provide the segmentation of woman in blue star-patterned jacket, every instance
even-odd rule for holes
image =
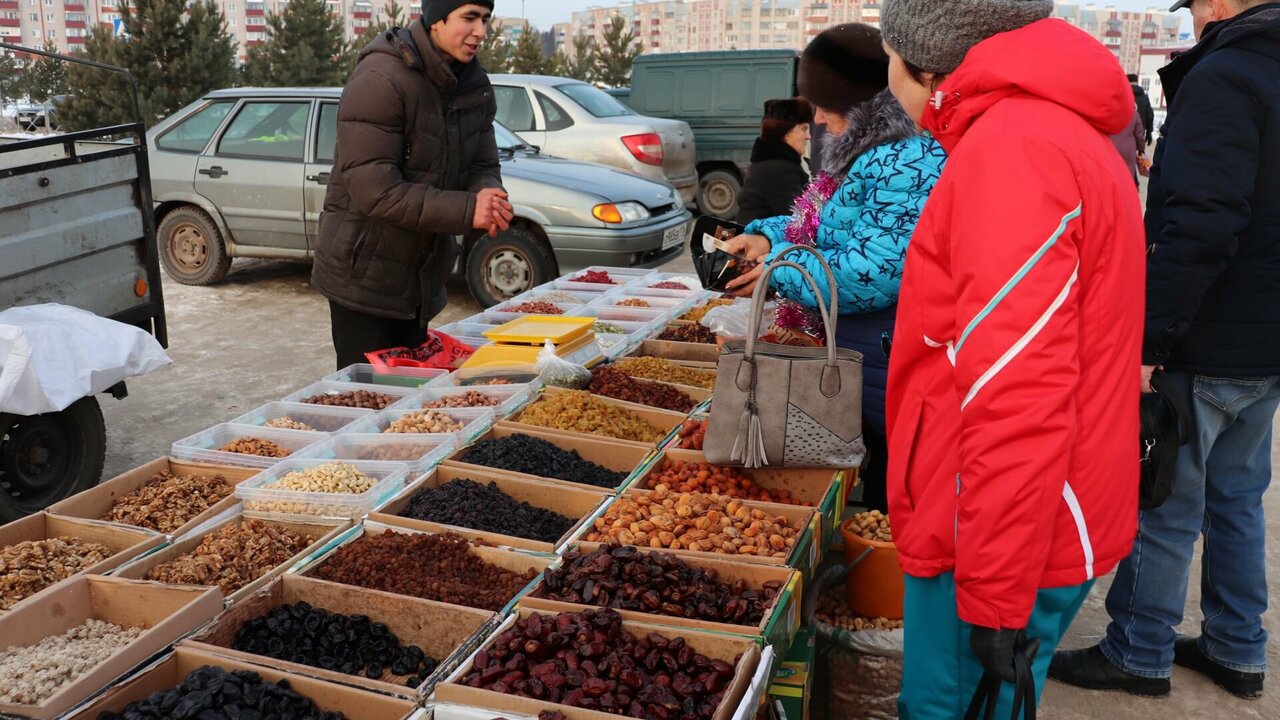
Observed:
[[[887,58],[879,44],[879,33],[865,26],[841,26],[826,32],[856,27],[860,37],[874,32],[874,42],[858,42],[847,48],[838,69],[820,65],[834,56],[828,51],[812,52],[816,39],[801,60],[800,92],[818,107],[814,122],[825,125],[829,136],[822,151],[821,171],[839,181],[833,195],[821,207],[818,226],[811,245],[821,253],[836,276],[838,303],[837,345],[862,352],[864,381],[863,419],[868,455],[865,503],[887,512],[884,490],[885,446],[884,405],[889,349],[907,245],[928,197],[944,166],[945,153],[931,137],[924,136],[887,89]],[[788,230],[806,200],[804,194],[797,202],[795,215],[758,220],[748,225],[743,235],[731,241],[730,250],[768,263],[791,246]],[[782,267],[771,275],[771,284],[777,295],[810,308],[818,306],[812,291],[796,271]],[[845,112],[849,98],[831,97],[840,84],[828,75],[852,67],[861,69],[859,90],[866,93]],[[807,254],[793,254],[787,259],[805,267],[821,289],[824,300],[829,294],[826,277],[814,258]],[[755,271],[738,279],[737,294],[749,294],[760,274]],[[806,194],[812,197],[823,181],[816,179]],[[878,87],[867,90],[870,74]],[[877,67],[868,73],[869,62]]]

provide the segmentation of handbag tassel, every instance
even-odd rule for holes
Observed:
[[[739,463],[748,468],[758,468],[768,464],[765,443],[763,437],[762,427],[756,406],[753,402],[747,404],[745,413],[741,417],[734,445],[731,452],[731,461]]]

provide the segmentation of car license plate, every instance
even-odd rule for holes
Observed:
[[[673,247],[683,244],[689,232],[689,223],[683,223],[683,224],[667,229],[664,233],[662,245],[662,250],[667,250]]]

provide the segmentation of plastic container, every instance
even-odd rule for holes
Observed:
[[[467,387],[501,385],[529,385],[535,390],[542,385],[538,378],[539,373],[532,364],[518,364],[501,366],[493,365],[461,368],[449,376],[449,380],[440,386]]]
[[[464,321],[447,325],[437,328],[439,332],[449,335],[459,341],[465,343],[473,348],[477,348],[492,342],[484,336],[485,332],[498,326],[487,323],[475,323]]]
[[[361,518],[402,492],[407,483],[409,468],[390,464],[343,461],[378,481],[371,489],[361,494],[313,492],[271,489],[267,486],[290,473],[334,462],[332,459],[292,459],[278,464],[236,487],[235,494],[243,504],[244,514],[249,517],[283,520],[319,517],[353,519]]]
[[[468,392],[477,392],[493,398],[498,404],[488,408],[494,411],[495,419],[504,419],[528,402],[533,394],[534,386],[527,384],[519,385],[475,386],[471,387],[434,387],[427,390],[424,394],[406,401],[415,403],[415,408],[421,408],[424,404],[447,397],[464,395]],[[409,409],[405,404],[391,409]]]
[[[420,388],[415,386],[402,386],[353,383],[324,380],[308,386],[283,398],[282,402],[302,403],[304,399],[317,395],[331,394],[336,395],[348,392],[364,391],[386,395],[390,397],[389,406],[420,392]],[[432,379],[443,384],[449,376],[448,370],[444,374]]]
[[[285,402],[272,402],[232,420],[233,424],[264,426],[268,421],[281,418],[287,418],[308,425],[318,433],[329,434],[338,432],[351,423],[375,412],[368,409],[327,406],[313,404]]]
[[[489,309],[484,314],[486,319],[504,324],[508,322],[532,315],[541,315],[546,313],[515,312],[510,309],[521,304],[516,302],[509,301]],[[552,315],[552,317],[575,317],[580,316],[579,311],[585,306],[580,304],[576,305],[558,304],[553,304],[563,312],[559,315]]]
[[[450,373],[451,370],[426,368],[402,367],[379,369],[370,364],[364,363],[352,365],[339,371],[324,377],[321,381],[328,381],[374,385],[387,385],[417,388],[439,380]]]
[[[633,309],[651,309],[665,313],[670,319],[682,314],[698,302],[700,296],[694,295],[687,295],[683,297],[666,297],[642,294],[630,288],[624,288],[607,293],[602,297],[594,301],[591,306],[597,307],[601,306],[630,307],[618,304],[628,300],[637,300],[648,304],[648,308],[642,307]]]
[[[456,451],[458,445],[454,436],[429,434],[389,434],[342,433],[331,437],[300,452],[295,459],[310,459],[356,461],[363,465],[383,465],[408,468],[409,473],[408,481],[412,482],[429,471]]]
[[[671,297],[686,298],[691,296],[702,297],[708,294],[695,274],[673,273],[658,273],[654,275],[643,279],[643,281],[630,283],[626,288],[631,292],[641,295],[648,295],[660,297]],[[651,286],[664,282],[676,282],[684,284],[687,288],[682,290],[678,289],[656,288]]]
[[[845,563],[850,563],[870,547],[871,552],[856,565],[849,569],[847,580],[848,604],[855,615],[872,618],[903,619],[904,575],[898,563],[899,554],[894,544],[865,539],[851,529],[852,518],[841,523],[840,531],[843,538]]]
[[[613,285],[573,282],[566,279],[558,279],[535,288],[529,292],[557,290],[577,294],[590,296],[597,295],[622,286],[620,285]]]
[[[257,425],[222,423],[173,443],[170,450],[171,457],[178,460],[224,466],[259,468],[267,468],[281,462],[283,458],[267,457],[224,451],[218,449],[237,439],[249,437],[268,440],[293,453],[300,451],[324,439],[325,435],[318,433],[270,428]]]
[[[639,308],[620,307],[599,302],[585,307],[580,314],[585,317],[593,317],[612,322],[621,321],[642,324],[648,326],[649,331],[655,331],[666,324],[670,318],[670,313],[659,310]]]
[[[626,354],[632,348],[638,345],[639,340],[633,336],[612,334],[596,334],[596,340],[602,355],[608,360],[613,360]]]
[[[562,290],[554,287],[540,286],[515,296],[502,304],[507,305],[533,301],[544,301],[558,304],[577,305],[584,305],[596,298],[598,292]],[[571,301],[568,297],[562,298],[547,298],[552,293],[571,296]]]
[[[438,434],[454,437],[459,447],[466,445],[489,429],[495,420],[495,414],[491,408],[446,408],[436,410],[464,426],[460,431]],[[348,432],[368,434],[384,433],[393,422],[402,417],[417,412],[422,412],[421,407],[405,409],[389,409],[354,423],[348,428]],[[386,433],[390,435],[407,435],[420,433]]]
[[[566,274],[560,278],[569,281],[590,271],[601,272],[607,272],[616,282],[616,286],[628,285],[642,278],[647,278],[658,273],[652,269],[605,266],[591,266],[575,272]]]

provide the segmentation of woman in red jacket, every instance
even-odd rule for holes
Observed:
[[[1132,90],[1114,55],[1087,34],[1050,16],[1052,0],[888,0],[882,14],[882,30],[891,59],[890,88],[909,113],[944,146],[949,158],[909,246],[891,361],[887,404],[890,457],[888,480],[893,529],[906,577],[906,661],[899,713],[906,720],[961,718],[984,670],[1012,683],[1016,652],[1033,655],[1037,692],[1043,685],[1051,655],[1094,582],[1128,554],[1136,530],[1138,479],[1136,448],[1144,276],[1142,217],[1133,182],[1107,136],[1123,129],[1135,112]],[[996,717],[1008,717],[1013,693],[1006,681]]]

